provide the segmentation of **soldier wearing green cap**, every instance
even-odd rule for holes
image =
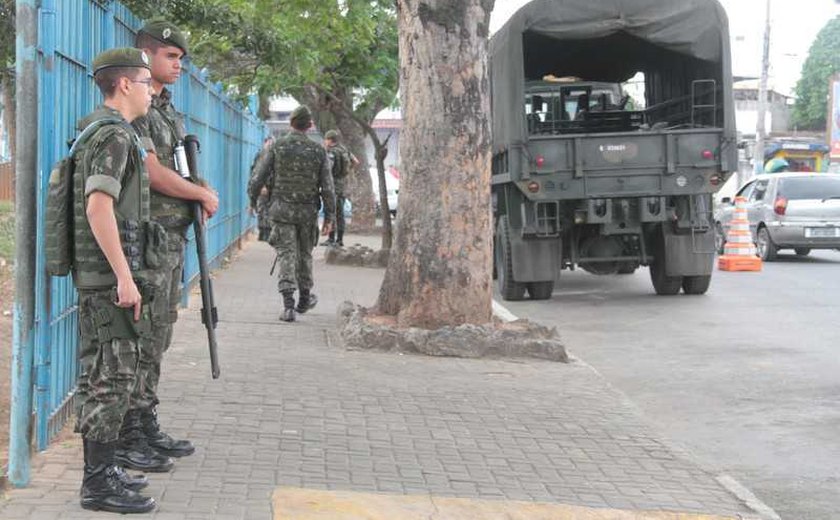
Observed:
[[[331,168],[336,198],[336,226],[330,233],[325,245],[330,246],[335,245],[343,247],[343,239],[345,228],[344,208],[346,199],[345,186],[355,159],[345,146],[340,142],[341,134],[339,130],[331,130],[325,133],[325,147],[332,164]]]
[[[290,117],[291,131],[284,137],[276,142],[259,162],[249,183],[248,190],[252,208],[256,207],[258,197],[263,187],[268,187],[270,193],[269,216],[273,224],[268,243],[276,249],[276,266],[278,270],[278,289],[283,299],[284,309],[279,319],[289,322],[296,320],[296,312],[302,314],[313,308],[317,302],[317,298],[311,291],[314,284],[312,273],[312,251],[316,243],[318,211],[322,201],[324,210],[324,222],[321,234],[326,236],[332,228],[335,210],[335,196],[328,158],[323,147],[305,135],[312,126],[312,115],[307,106],[303,105],[294,109]],[[299,299],[296,307],[294,292],[299,289]]]
[[[187,228],[192,224],[192,202],[200,202],[207,217],[212,216],[218,210],[218,198],[213,190],[185,179],[176,170],[174,155],[176,145],[184,138],[185,130],[182,116],[174,108],[167,85],[175,83],[182,73],[181,61],[188,51],[186,38],[178,27],[162,19],[149,19],[138,32],[134,46],[150,56],[151,83],[154,91],[149,113],[133,122],[147,155],[145,161],[151,185],[151,218],[167,230],[168,249],[159,273],[164,279],[164,287],[160,292],[160,297],[164,302],[162,311],[155,315],[154,338],[140,353],[140,381],[133,396],[132,405],[123,422],[116,459],[126,467],[143,471],[158,472],[169,471],[173,466],[172,458],[193,454],[195,447],[188,441],[175,439],[160,430],[156,410],[158,402],[157,391],[163,355],[171,343],[172,331],[181,297],[181,284]]]
[[[72,222],[73,242],[72,274],[79,298],[79,348],[80,370],[76,400],[77,418],[76,430],[83,436],[84,466],[80,496],[82,508],[122,513],[144,513],[155,508],[155,500],[136,493],[148,484],[145,476],[131,477],[115,460],[115,449],[123,419],[129,409],[132,392],[137,383],[139,353],[151,340],[151,308],[157,304],[154,287],[161,282],[154,272],[155,260],[162,252],[149,237],[165,238],[163,229],[151,222],[149,214],[149,182],[143,159],[144,151],[130,122],[146,114],[151,102],[150,58],[138,49],[122,48],[102,52],[93,62],[94,80],[104,97],[104,104],[77,123],[80,132],[71,150],[73,198]]]

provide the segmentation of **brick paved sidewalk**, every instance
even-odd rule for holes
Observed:
[[[315,265],[319,306],[292,325],[277,321],[281,303],[268,273],[273,255],[267,244],[253,242],[230,268],[217,274],[215,285],[221,321],[218,331],[222,376],[217,382],[210,379],[204,332],[196,309],[182,311],[173,347],[167,355],[160,391],[162,424],[173,435],[189,437],[199,446],[195,455],[177,461],[173,473],[149,475],[153,483],[146,491],[159,501],[156,519],[272,519],[271,495],[277,487],[543,502],[628,510],[678,511],[736,516],[750,511],[684,453],[670,447],[654,434],[632,404],[583,363],[560,364],[538,361],[461,360],[346,351],[335,344],[335,309],[345,298],[367,305],[375,300],[383,271],[327,266],[320,260]],[[3,520],[105,518],[80,509],[77,496],[81,471],[80,441],[75,436],[36,457],[30,488],[10,491],[0,505]]]

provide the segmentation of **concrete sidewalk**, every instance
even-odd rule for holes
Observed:
[[[199,446],[195,455],[177,461],[174,472],[150,475],[153,484],[145,491],[159,501],[158,511],[145,517],[161,519],[298,519],[415,518],[394,513],[409,502],[453,508],[460,513],[447,516],[440,507],[432,518],[706,518],[750,516],[751,511],[686,454],[660,439],[627,400],[584,363],[445,359],[347,351],[337,346],[334,331],[338,304],[345,299],[368,305],[376,301],[382,270],[326,266],[318,249],[315,275],[319,306],[292,325],[277,321],[280,305],[274,281],[267,275],[274,254],[266,244],[251,242],[229,269],[216,273],[215,288],[221,321],[218,330],[222,376],[214,382],[210,377],[205,336],[196,307],[182,312],[165,366],[161,387],[161,419],[166,430],[194,441]],[[0,518],[5,520],[105,518],[79,508],[77,495],[81,473],[81,442],[74,436],[35,457],[31,487],[9,491],[0,504]],[[546,517],[527,514],[545,507]]]

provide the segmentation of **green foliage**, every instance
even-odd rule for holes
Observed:
[[[212,79],[220,81],[233,91],[244,95],[255,92],[265,97],[278,94],[292,95],[300,99],[303,90],[308,88],[330,92],[358,111],[372,110],[394,103],[398,83],[398,46],[396,16],[393,0],[125,0],[126,4],[140,16],[163,15],[189,30],[192,55],[197,64],[210,68]]]
[[[793,116],[794,122],[799,128],[820,130],[826,127],[829,86],[829,80],[832,76],[840,71],[840,16],[830,20],[820,32],[811,47],[808,57],[803,65],[802,74],[795,91],[797,99]]]
[[[0,0],[0,83],[2,83],[10,78],[13,72],[15,57],[15,10],[16,8],[14,0]]]
[[[10,262],[14,259],[15,227],[14,209],[12,203],[7,201],[0,201],[0,257]]]

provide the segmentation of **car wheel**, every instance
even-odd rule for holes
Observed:
[[[510,240],[510,230],[507,216],[500,216],[496,240],[495,254],[496,258],[497,274],[499,289],[503,300],[508,301],[519,301],[524,299],[526,288],[526,284],[515,282],[513,278],[512,265],[512,258]]]
[[[797,256],[803,256],[801,257],[807,256],[810,254],[811,250],[810,248],[795,248],[794,250]]]
[[[777,259],[778,247],[774,244],[767,228],[763,226],[759,228],[757,235],[757,248],[759,257],[764,261],[771,262]]]

